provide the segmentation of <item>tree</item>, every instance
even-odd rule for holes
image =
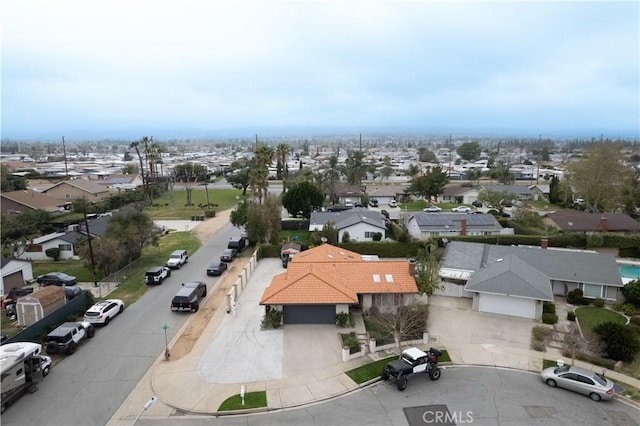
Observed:
[[[466,175],[467,179],[471,181],[476,180],[478,184],[480,179],[482,175],[482,172],[480,168],[470,168],[466,173]]]
[[[301,182],[291,187],[282,197],[282,204],[287,210],[291,214],[295,216],[300,213],[304,218],[309,218],[312,211],[322,206],[324,199],[322,192],[317,186],[309,182]]]
[[[8,166],[4,164],[0,165],[1,175],[1,183],[0,190],[3,192],[8,192],[12,191],[25,190],[27,187],[27,180],[23,177],[18,177],[11,174]]]
[[[583,330],[584,338],[582,336],[578,327],[575,323],[572,323],[564,336],[562,351],[563,355],[571,357],[571,365],[573,365],[576,358],[583,354],[589,354],[597,356],[602,356],[604,347],[603,343],[595,333],[587,329]]]
[[[510,168],[508,164],[502,161],[498,161],[498,162],[495,166],[492,171],[493,173],[493,177],[497,179],[501,183],[507,185],[512,184],[515,180],[515,176],[511,172]]]
[[[254,154],[255,163],[249,172],[249,185],[254,195],[258,197],[258,201],[262,203],[263,198],[266,198],[268,187],[269,166],[271,165],[275,154],[273,148],[263,144],[256,146]]]
[[[279,197],[271,196],[267,196],[264,201],[264,204],[253,202],[249,203],[247,211],[247,219],[246,228],[249,239],[252,243],[266,243],[268,242],[277,243],[277,237],[281,222],[281,205],[279,201]]]
[[[381,180],[382,182],[382,178],[388,179],[391,175],[393,173],[393,169],[389,166],[385,166],[380,169],[380,174]]]
[[[326,222],[321,231],[312,231],[311,239],[314,244],[319,244],[323,243],[322,238],[326,238],[326,243],[330,244],[334,244],[338,243],[338,232],[335,224],[331,222]]]
[[[420,147],[418,150],[418,161],[422,162],[426,162],[437,163],[438,161],[437,156],[430,150],[425,147]]]
[[[130,208],[122,211],[110,219],[107,225],[106,235],[115,239],[122,244],[127,261],[129,262],[140,257],[143,248],[148,245],[158,245],[160,232],[151,219],[146,213]]]
[[[420,173],[420,169],[417,164],[412,164],[406,169],[405,174],[408,176],[412,177],[412,178],[416,176]]]
[[[174,177],[176,181],[185,182],[193,182],[202,181],[207,179],[208,171],[207,167],[201,164],[188,162],[190,163],[185,163],[176,165],[173,171]]]
[[[629,174],[625,180],[621,189],[621,195],[624,212],[632,217],[636,218],[640,217],[640,170],[636,174]]]
[[[631,329],[622,324],[610,322],[607,322],[597,325],[594,330],[601,338],[606,346],[605,351],[608,358],[615,360],[620,360],[626,362],[632,362],[639,351],[640,353],[640,337]]]
[[[145,171],[142,155],[140,151],[140,147],[142,147],[144,151],[150,140],[147,136],[146,136],[139,140],[131,142],[130,147],[135,150],[139,161],[140,169],[140,173],[143,183],[143,187],[148,200],[150,201],[152,200],[152,196],[149,189],[148,175]]]
[[[594,145],[583,158],[569,165],[567,178],[580,198],[585,199],[585,207],[587,211],[595,213],[600,212],[614,211],[621,203],[621,199],[624,183],[632,171],[624,166],[620,144],[600,143]]]
[[[123,166],[122,171],[123,174],[137,174],[139,173],[139,169],[137,165],[134,163],[128,163]]]
[[[245,167],[227,177],[227,180],[234,188],[243,190],[242,195],[245,196],[249,185],[249,175],[252,167]]]
[[[551,178],[549,186],[549,202],[553,204],[557,204],[561,201],[560,197],[559,178],[555,175],[551,177]]]
[[[415,274],[415,280],[419,291],[429,296],[433,294],[435,290],[441,287],[440,270],[440,263],[436,256],[434,247],[430,245],[430,250],[419,250],[417,258]]]
[[[383,312],[372,309],[372,313],[370,316],[370,320],[376,329],[384,335],[393,337],[397,347],[400,348],[400,344],[403,338],[408,339],[414,338],[418,336],[422,337],[426,327],[428,316],[428,306],[420,304],[411,304],[413,305],[401,306],[396,307],[394,311]],[[388,295],[382,295],[383,297]]]
[[[458,147],[456,151],[459,156],[463,159],[467,161],[475,161],[479,159],[482,152],[482,149],[480,145],[476,140],[472,142],[468,142],[464,143]]]
[[[338,157],[335,155],[331,155],[329,158],[329,169],[325,173],[325,178],[329,185],[329,190],[331,202],[334,203],[336,198],[335,195],[335,184],[340,178],[340,172],[338,168]]]
[[[233,226],[238,227],[243,227],[247,225],[248,206],[249,202],[245,201],[241,201],[232,211],[230,214],[230,222]]]
[[[283,191],[287,190],[286,189],[286,183],[288,176],[288,172],[287,157],[291,151],[291,147],[287,144],[282,143],[277,145],[276,150],[277,167],[277,171],[276,178],[283,181]]]
[[[350,185],[360,185],[364,176],[366,172],[366,168],[364,162],[364,153],[361,151],[349,150],[347,153],[347,158],[345,161],[345,165],[344,169],[347,181]]]
[[[635,306],[640,308],[640,279],[637,279],[628,283],[622,287],[622,293],[625,297],[625,301],[634,305]]]
[[[496,209],[502,214],[504,207],[502,204],[503,201],[510,201],[516,198],[517,195],[507,191],[502,190],[498,191],[483,189],[478,196],[478,200],[482,202],[486,205],[492,208]]]
[[[422,176],[417,176],[412,179],[409,186],[404,192],[421,196],[427,201],[431,201],[432,196],[437,200],[438,195],[442,194],[448,181],[448,177],[439,166],[434,168],[430,171]]]
[[[51,223],[52,217],[49,212],[42,210],[30,210],[14,215],[1,214],[1,227],[0,225],[2,243],[3,247],[10,248],[13,255],[17,256],[25,249],[27,244],[35,237],[53,232],[54,229]]]

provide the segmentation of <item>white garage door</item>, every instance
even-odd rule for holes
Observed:
[[[484,294],[480,294],[479,311],[483,312],[500,314],[520,317],[534,319],[535,315],[536,300],[528,299],[495,295]]]

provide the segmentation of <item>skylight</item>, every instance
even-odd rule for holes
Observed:
[[[385,278],[387,282],[388,283],[392,283],[394,282],[393,275],[391,274],[385,274]]]
[[[374,274],[372,275],[374,283],[379,283],[381,282],[381,278],[379,274]]]

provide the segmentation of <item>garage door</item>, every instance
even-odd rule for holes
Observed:
[[[493,313],[513,316],[534,319],[535,315],[536,300],[496,295],[480,294],[479,310],[482,312]]]
[[[283,308],[283,320],[284,324],[335,324],[336,318],[336,309],[335,305],[304,305],[294,306],[290,305]]]

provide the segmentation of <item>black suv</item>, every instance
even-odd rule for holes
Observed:
[[[145,279],[145,284],[161,284],[163,280],[171,276],[171,268],[164,266],[156,266],[150,268],[146,271],[144,281]]]
[[[70,355],[74,353],[80,342],[86,338],[92,338],[95,334],[95,329],[89,322],[83,321],[77,322],[65,322],[49,333],[46,337],[46,344],[45,346],[47,354],[64,353]]]
[[[183,311],[198,312],[200,300],[206,297],[207,293],[206,283],[199,281],[193,281],[193,282],[182,283],[182,287],[174,297],[171,303],[171,311]]]
[[[235,249],[238,253],[242,251],[245,247],[246,245],[246,241],[245,237],[240,236],[242,237],[233,237],[229,240],[227,248],[230,249]]]

